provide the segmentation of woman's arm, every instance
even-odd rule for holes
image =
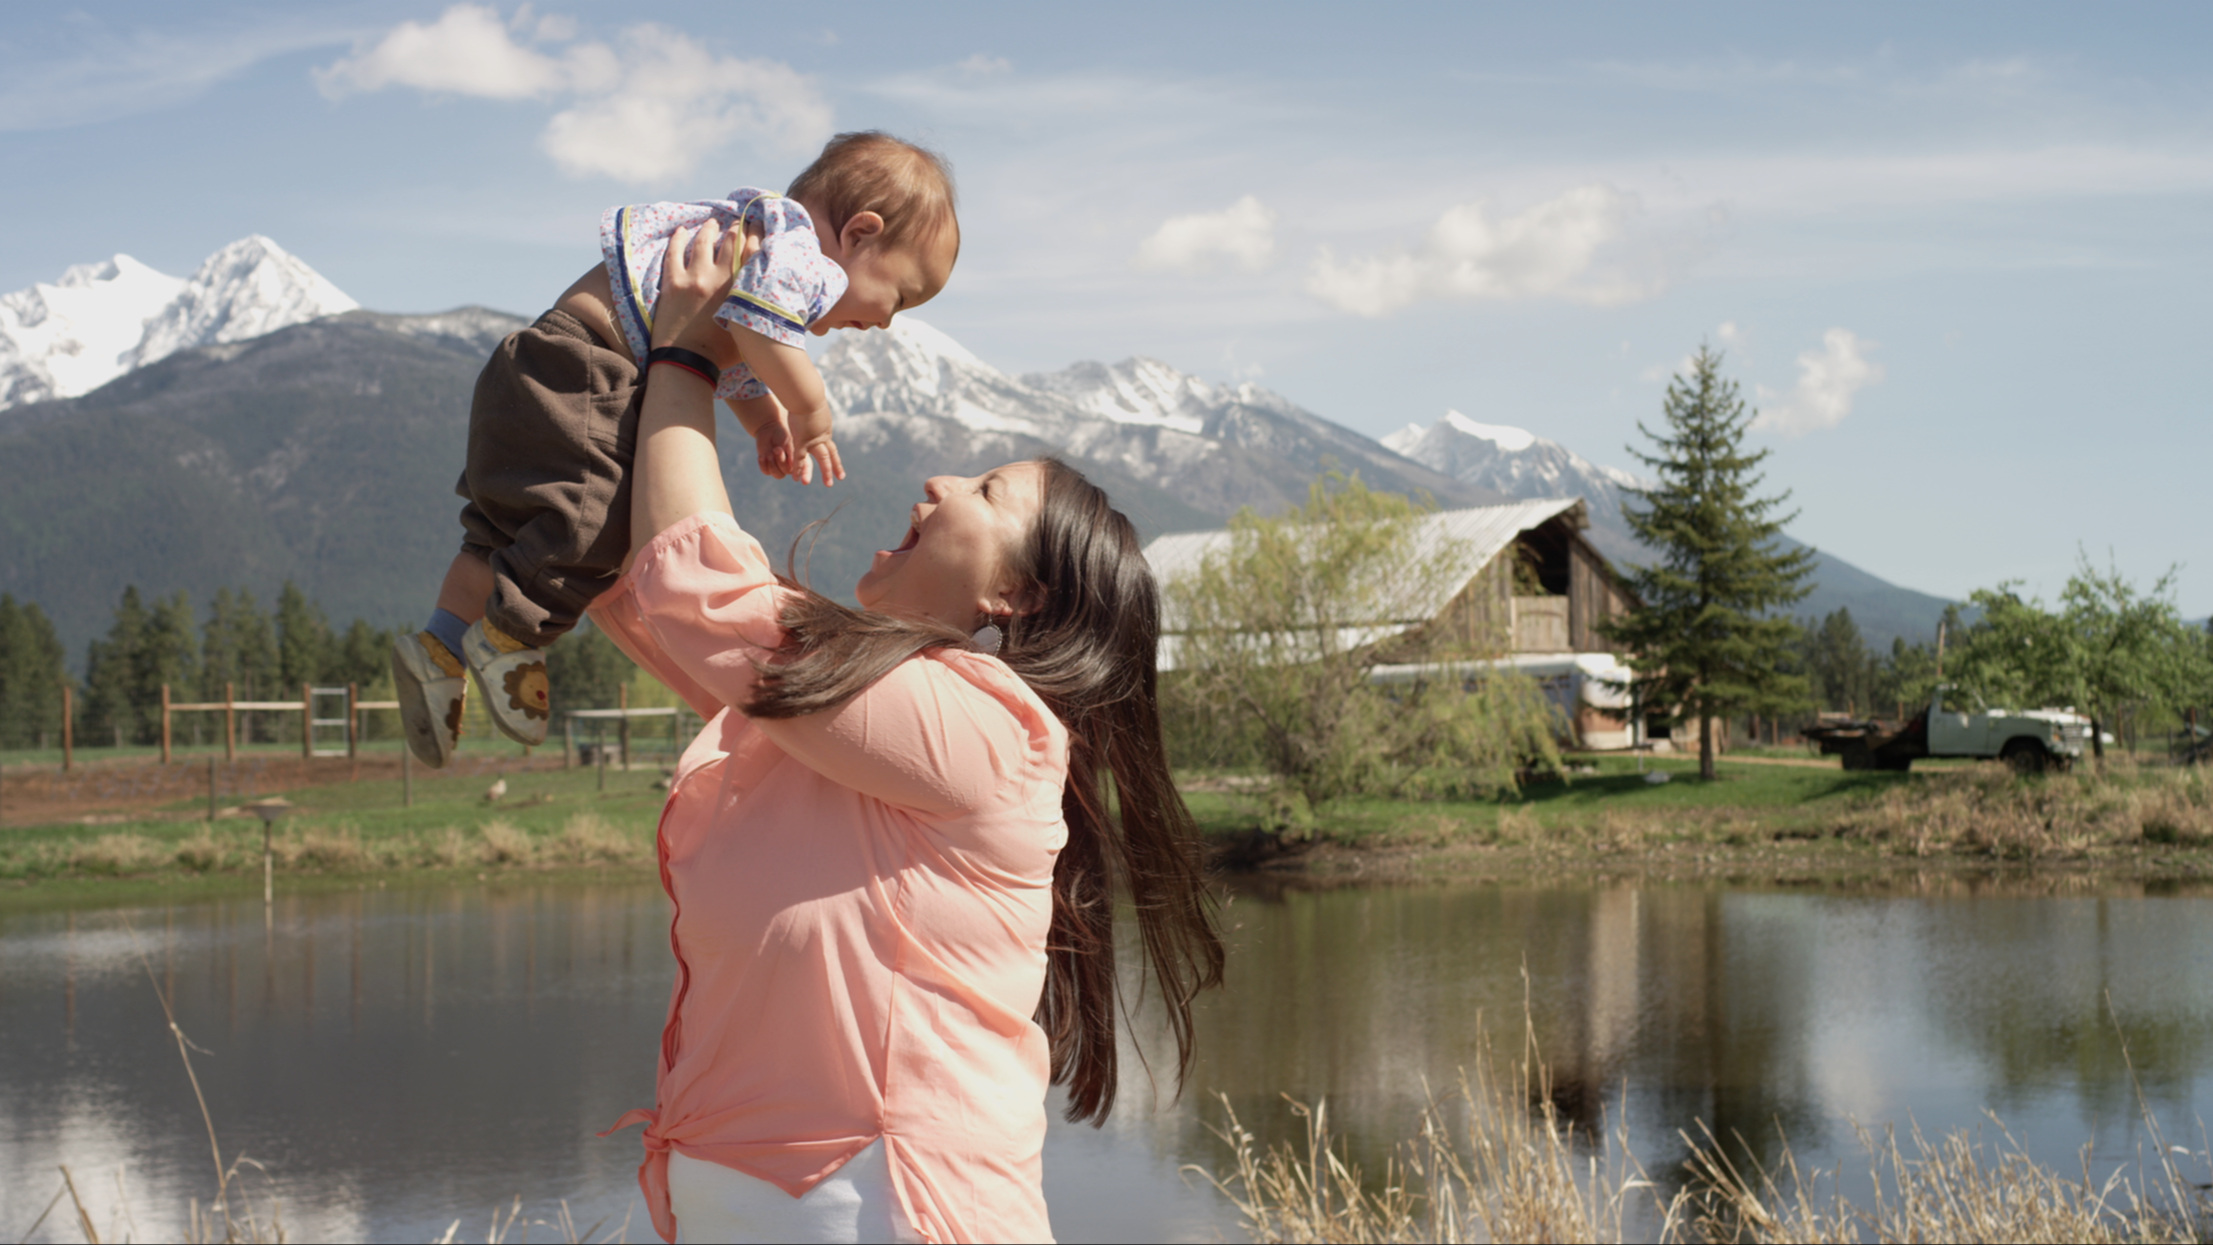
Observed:
[[[669,527],[699,513],[731,514],[715,445],[714,382],[681,367],[662,365],[648,369],[631,474],[631,550],[633,554]],[[735,343],[710,315],[729,289],[741,257],[739,238],[710,221],[693,234],[677,233],[668,247],[654,318],[653,346],[675,345],[705,355],[723,369],[736,363]],[[758,242],[744,239],[748,251]]]

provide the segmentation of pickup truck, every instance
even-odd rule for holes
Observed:
[[[1943,683],[1933,691],[1928,708],[1892,730],[1875,721],[1826,722],[1803,730],[1803,736],[1817,743],[1823,754],[1841,756],[1844,769],[1906,771],[1914,759],[1959,757],[2002,760],[2021,774],[2067,769],[2082,755],[2091,727],[2089,719],[2072,711],[2048,709],[2020,712],[2004,709],[1968,709],[1958,689]]]

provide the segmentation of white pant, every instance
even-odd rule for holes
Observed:
[[[715,1242],[865,1242],[903,1245],[920,1240],[901,1215],[890,1184],[884,1142],[878,1138],[798,1199],[768,1181],[674,1151],[669,1154],[668,1185],[679,1241],[688,1245]]]

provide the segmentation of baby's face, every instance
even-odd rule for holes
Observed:
[[[894,315],[929,301],[947,282],[957,253],[957,232],[946,228],[935,237],[916,240],[889,247],[861,244],[846,248],[841,258],[849,282],[846,292],[828,312],[811,326],[811,332],[822,336],[832,329],[888,328]]]

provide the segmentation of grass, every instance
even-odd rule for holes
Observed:
[[[1321,810],[1313,838],[1325,847],[1354,850],[1504,851],[1583,858],[1692,850],[1722,852],[1789,850],[1800,857],[1858,861],[1949,859],[2022,863],[2105,860],[2124,856],[2213,869],[2213,780],[2204,771],[2112,761],[2102,779],[2083,767],[2070,774],[2021,779],[1995,763],[1920,767],[1908,775],[1740,760],[1720,762],[1716,781],[1699,781],[1693,759],[1651,758],[1640,774],[1633,758],[1601,757],[1588,772],[1526,786],[1518,798],[1493,801],[1417,801],[1381,798],[1347,798]],[[1186,795],[1203,829],[1223,853],[1267,860],[1269,850],[1309,846],[1273,842],[1251,776],[1188,775]]]
[[[411,807],[397,781],[363,781],[288,791],[293,808],[278,824],[272,848],[281,885],[311,879],[339,881],[400,870],[470,874],[495,870],[570,868],[645,870],[653,863],[653,833],[664,796],[659,767],[607,771],[602,792],[597,771],[551,769],[502,775],[507,792],[497,802],[486,799],[490,778],[417,771]],[[259,821],[234,809],[212,821],[205,820],[205,802],[194,798],[144,813],[97,819],[96,824],[70,823],[14,828],[0,833],[0,904],[33,890],[81,901],[91,889],[124,893],[147,886],[228,889],[259,884],[263,831]]]
[[[1738,759],[1721,762],[1717,781],[1698,781],[1694,759],[1608,757],[1581,760],[1570,780],[1530,783],[1516,799],[1493,801],[1345,799],[1324,808],[1311,840],[1288,844],[1266,830],[1255,777],[1230,774],[1182,774],[1188,802],[1224,864],[1318,869],[1391,860],[1407,868],[1451,870],[1476,859],[1497,864],[1718,860],[1833,869],[1906,862],[2117,864],[2203,874],[2213,867],[2213,785],[2205,771],[2113,761],[2102,779],[2088,771],[2025,780],[1994,764],[1932,766],[1901,774]],[[646,764],[626,773],[575,769],[507,773],[504,799],[486,800],[490,777],[417,770],[413,806],[390,778],[288,790],[294,809],[280,824],[273,850],[280,875],[296,886],[401,871],[456,874],[547,868],[647,869],[662,796],[660,768]],[[0,903],[19,904],[35,889],[51,900],[128,896],[144,889],[236,889],[259,881],[260,824],[236,812],[209,822],[197,796],[143,811],[0,831]]]
[[[1232,1202],[1255,1242],[1618,1242],[1636,1238],[1670,1242],[1857,1242],[1861,1241],[2202,1242],[2213,1223],[2213,1202],[2177,1165],[2149,1110],[2143,1115],[2157,1157],[2098,1182],[2086,1168],[2079,1178],[2035,1161],[1992,1116],[1999,1141],[1958,1130],[1932,1142],[1915,1128],[1907,1138],[1859,1130],[1874,1199],[1859,1205],[1842,1196],[1834,1175],[1802,1170],[1786,1142],[1773,1168],[1742,1168],[1700,1124],[1679,1191],[1666,1197],[1630,1152],[1623,1129],[1611,1159],[1600,1161],[1555,1110],[1533,1038],[1526,1029],[1524,1059],[1502,1078],[1487,1044],[1452,1096],[1427,1106],[1415,1136],[1402,1142],[1379,1180],[1366,1179],[1329,1128],[1326,1105],[1293,1104],[1306,1126],[1302,1141],[1263,1146],[1224,1104],[1226,1124],[1217,1130],[1234,1153],[1226,1174],[1191,1168]]]

